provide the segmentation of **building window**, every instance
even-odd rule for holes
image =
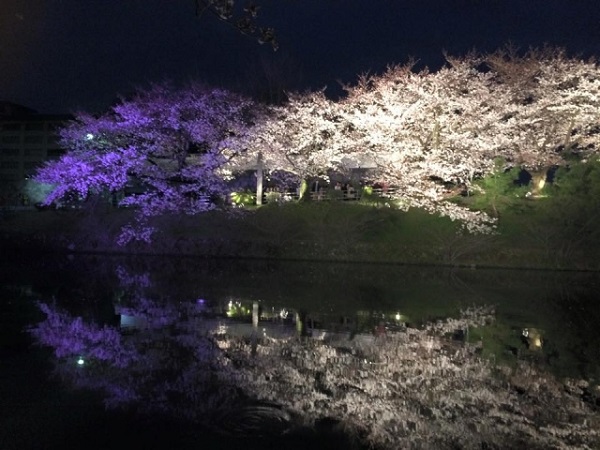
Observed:
[[[59,130],[66,125],[65,124],[64,122],[48,122],[47,126],[49,131],[55,131]]]
[[[29,149],[25,149],[24,152],[24,156],[37,156],[37,157],[45,155],[44,154],[44,149],[40,148],[33,148]]]
[[[0,126],[0,130],[5,131],[20,131],[21,129],[21,123],[5,123]]]
[[[0,149],[0,156],[5,157],[11,157],[18,156],[19,154],[19,149],[15,148],[6,148],[4,149]]]
[[[1,141],[2,143],[13,144],[18,144],[20,141],[20,136],[2,136]]]
[[[44,129],[44,123],[42,122],[31,122],[25,124],[25,130],[28,131],[43,131]]]
[[[42,135],[30,135],[24,137],[24,143],[27,144],[40,144],[44,142],[44,136]]]

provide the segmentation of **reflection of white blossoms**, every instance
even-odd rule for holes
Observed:
[[[479,357],[480,346],[451,341],[443,336],[469,327],[489,324],[493,319],[493,309],[467,309],[461,317],[431,324],[420,330],[412,328],[378,337],[359,335],[351,340],[325,341],[263,338],[253,350],[251,343],[239,342],[234,352],[229,348],[229,356],[239,368],[240,379],[247,390],[262,399],[284,403],[287,407],[311,420],[327,417],[339,419],[351,430],[359,430],[367,436],[367,440],[378,448],[477,448],[499,442],[513,448],[525,443],[536,448],[560,448],[566,445],[596,446],[600,436],[592,424],[600,424],[598,415],[582,405],[579,399],[565,394],[563,385],[527,364],[522,364],[514,373],[497,368]],[[518,395],[518,389],[527,391],[527,395]]]

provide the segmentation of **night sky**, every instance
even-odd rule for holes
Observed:
[[[0,99],[19,103],[45,113],[105,110],[116,98],[150,82],[170,80],[176,83],[196,79],[236,89],[258,84],[265,66],[276,67],[281,75],[275,76],[291,89],[319,88],[327,86],[327,92],[333,96],[340,92],[338,81],[352,82],[360,72],[381,72],[388,64],[405,62],[411,56],[434,69],[441,64],[443,50],[460,56],[472,49],[491,52],[510,41],[522,48],[547,44],[565,47],[570,54],[600,55],[600,0],[261,0],[261,24],[276,27],[281,49],[276,53],[267,45],[262,46],[212,17],[196,18],[194,0],[3,0],[0,15]]]

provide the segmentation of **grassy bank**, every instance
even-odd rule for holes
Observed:
[[[133,210],[100,208],[65,211],[22,211],[5,215],[0,222],[0,230],[4,243],[17,247],[26,246],[56,250],[193,255],[227,257],[244,257],[421,264],[587,270],[597,270],[600,266],[594,234],[583,234],[571,220],[557,220],[541,202],[523,201],[504,211],[498,222],[497,232],[491,235],[471,234],[464,231],[459,223],[416,209],[405,211],[359,203],[323,202],[272,204],[249,210],[213,211],[195,216],[163,216],[152,219],[152,225],[157,228],[152,243],[132,242],[125,246],[118,246],[115,242],[122,226],[133,219]]]

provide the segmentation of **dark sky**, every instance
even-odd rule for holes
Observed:
[[[363,71],[379,72],[389,64],[405,62],[410,55],[433,68],[441,63],[443,50],[460,55],[474,48],[481,51],[492,51],[510,41],[523,48],[548,44],[564,47],[572,54],[600,55],[600,0],[260,0],[263,23],[276,27],[281,49],[276,52],[236,33],[233,29],[208,16],[197,19],[193,0],[2,0],[0,11],[0,99],[20,103],[46,113],[103,110],[117,97],[149,82],[169,79],[175,82],[197,79],[232,87],[252,84],[258,79],[265,61],[283,70],[281,78],[292,88],[318,88],[326,86],[331,94],[339,91],[337,80],[350,83]]]

